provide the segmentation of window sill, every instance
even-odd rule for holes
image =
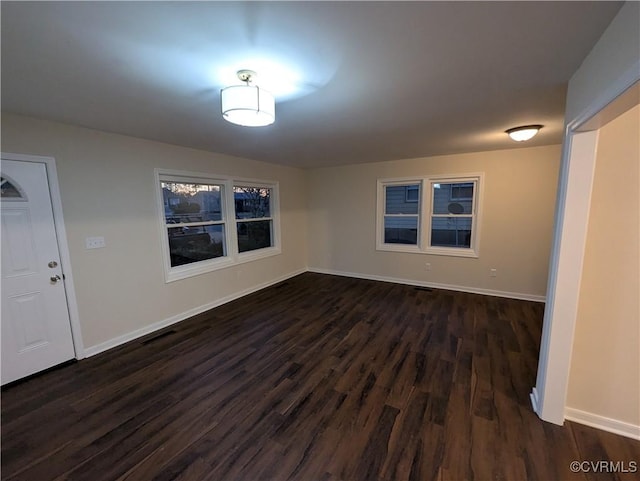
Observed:
[[[166,273],[164,282],[168,283],[220,270],[261,259],[278,255],[283,252],[277,247],[268,247],[266,248],[242,253],[234,257],[221,257],[207,261],[195,262],[192,264],[173,268]]]
[[[409,253],[435,255],[455,257],[478,258],[479,256],[477,251],[472,249],[446,248],[445,247],[439,248],[433,248],[422,249],[417,246],[399,244],[399,245],[382,244],[375,247],[377,251]]]
[[[381,251],[397,252],[412,253],[424,253],[419,247],[415,245],[399,244],[379,244],[376,246],[376,250]]]
[[[278,247],[271,247],[269,248],[259,249],[238,254],[236,264],[239,264],[277,255],[281,254],[281,249]]]
[[[234,257],[224,257],[195,263],[170,269],[165,275],[165,282],[168,283],[196,276],[242,264],[256,260],[281,254],[281,249],[276,247],[272,247],[239,254]]]
[[[445,256],[457,257],[478,258],[479,256],[477,251],[473,249],[469,248],[457,248],[435,247],[429,247],[422,252],[426,254]]]
[[[209,272],[229,267],[235,264],[232,258],[226,257],[214,259],[207,261],[203,261],[173,268],[172,268],[165,273],[166,284],[172,282],[199,275]]]

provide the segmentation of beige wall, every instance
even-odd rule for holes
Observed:
[[[208,304],[311,266],[316,268],[542,297],[545,291],[554,198],[560,150],[558,146],[448,156],[321,169],[307,171],[176,146],[10,114],[2,114],[2,150],[6,152],[50,156],[56,159],[84,345],[89,349]],[[168,284],[164,280],[153,171],[155,167],[280,181],[282,254]],[[376,178],[463,172],[485,172],[485,201],[479,259],[459,258],[375,251]],[[105,249],[85,250],[84,238],[104,235],[107,245]],[[496,278],[488,277],[491,267],[499,270]],[[423,268],[426,261],[433,265],[429,273]]]
[[[309,202],[309,268],[391,278],[534,296],[545,296],[560,152],[560,146],[542,147],[453,155],[308,170]],[[376,179],[382,178],[485,172],[484,200],[479,258],[462,258],[421,254],[375,251]],[[490,268],[497,269],[497,278],[489,277]],[[431,272],[425,269],[425,262],[431,262]]]
[[[231,295],[306,268],[307,259],[305,178],[302,170],[185,148],[20,116],[2,114],[2,152],[53,156],[56,160],[84,345],[89,348]],[[166,284],[164,278],[155,193],[154,171],[155,167],[280,181],[282,254],[233,267]],[[89,251],[84,248],[84,239],[90,236],[105,236],[106,248]]]
[[[637,106],[600,129],[585,255],[568,390],[567,407],[639,426],[640,422],[640,164],[640,106]]]

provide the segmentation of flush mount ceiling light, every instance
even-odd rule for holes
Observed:
[[[534,137],[543,126],[541,125],[529,125],[527,126],[522,126],[509,129],[505,131],[509,136],[512,140],[520,142],[529,140]]]
[[[241,70],[237,72],[238,77],[245,85],[230,86],[221,90],[221,106],[224,119],[234,124],[251,127],[265,126],[273,123],[275,119],[275,100],[271,93],[252,84],[256,77],[256,73],[250,70]]]

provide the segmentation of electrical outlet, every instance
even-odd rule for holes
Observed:
[[[427,262],[426,264],[425,262],[425,267],[426,271],[430,271],[431,269],[431,263]]]
[[[490,277],[496,277],[497,275],[497,269],[493,268],[491,269],[490,270]]]
[[[95,249],[102,248],[106,247],[106,245],[104,237],[100,236],[101,237],[89,237],[85,238],[85,245],[86,249]]]

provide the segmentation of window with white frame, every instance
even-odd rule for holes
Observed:
[[[420,183],[409,183],[401,181],[395,182],[388,182],[384,184],[382,189],[383,197],[383,243],[390,245],[410,245],[414,246],[418,245],[418,238],[420,223]]]
[[[377,249],[382,250],[456,256],[478,257],[481,192],[482,174],[437,176],[397,179],[378,179]]]
[[[271,208],[272,188],[267,186],[254,184],[255,185],[234,185],[234,201],[238,250],[240,253],[273,247],[273,220]]]
[[[430,230],[429,247],[441,247],[461,249],[470,249],[473,229],[474,205],[474,198],[475,182],[438,181],[430,181],[431,189]]]
[[[251,180],[236,180],[229,178],[171,171],[156,170],[159,211],[162,229],[165,276],[167,282],[184,278],[279,253],[278,192],[277,183]]]
[[[225,185],[204,180],[198,181],[194,180],[190,181],[170,180],[161,180],[160,184],[162,191],[164,211],[164,218],[170,257],[170,267],[176,267],[226,256],[225,216],[223,204]]]

